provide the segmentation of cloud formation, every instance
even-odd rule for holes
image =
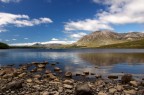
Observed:
[[[42,44],[70,44],[76,42],[74,41],[66,41],[62,40],[54,41],[50,40],[52,41],[39,42],[35,42],[27,43],[20,43],[8,44],[11,46],[29,46],[33,45],[37,43]]]
[[[1,25],[0,30],[2,32],[7,30],[3,27],[6,27],[8,25],[13,25],[17,27],[18,27],[33,26],[41,24],[46,24],[54,22],[49,18],[43,17],[44,18],[33,19],[29,19],[31,18],[27,15],[16,14],[6,13],[0,12],[0,27]]]
[[[0,2],[7,3],[14,2],[18,3],[17,2],[23,1],[21,0],[0,0]]]
[[[108,5],[110,5],[110,7],[108,7],[108,12],[104,11],[102,13],[96,14],[99,16],[99,20],[103,22],[115,24],[123,24],[136,23],[140,23],[138,24],[144,23],[144,0],[92,0],[96,3],[100,3]]]
[[[70,31],[75,30],[79,30],[94,31],[102,29],[114,29],[111,26],[112,23],[113,25],[120,24],[130,24],[134,23],[139,24],[143,24],[144,22],[144,0],[93,0],[93,2],[98,3],[104,5],[108,5],[107,10],[97,13],[95,18],[91,19],[90,18],[88,19],[76,21],[71,21],[66,23],[64,27],[65,27],[65,30]]]
[[[78,30],[93,31],[101,29],[107,29],[112,30],[112,26],[111,28],[109,25],[102,23],[99,21],[95,19],[86,19],[84,20],[79,21],[73,22],[75,21],[67,22],[65,25],[65,30],[67,31]]]
[[[87,34],[83,32],[78,32],[80,33],[75,33],[70,35],[70,37],[75,39],[79,39],[84,36],[87,35]]]

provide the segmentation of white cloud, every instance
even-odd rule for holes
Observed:
[[[49,18],[43,17],[45,18],[31,19],[30,18],[28,15],[15,14],[7,13],[0,12],[0,26],[1,26],[0,30],[3,31],[5,30],[1,30],[5,28],[4,27],[8,25],[13,25],[17,27],[34,26],[35,25],[43,24],[52,23],[53,21]]]
[[[2,32],[6,32],[7,30],[2,27],[0,27],[0,34]]]
[[[60,39],[55,38],[50,39],[53,41],[58,41]]]
[[[16,41],[18,39],[13,39],[11,40]]]
[[[6,3],[15,2],[19,2],[23,0],[0,0],[0,2]]]
[[[99,18],[99,21],[107,23],[116,24],[123,24],[136,23],[140,23],[140,24],[144,23],[144,0],[93,0],[94,2],[98,3],[107,4],[105,5],[110,5],[110,7],[108,7],[108,11],[106,12],[107,11],[103,11],[103,12],[98,14]]]
[[[4,40],[8,42],[11,40]]]
[[[112,30],[112,29],[109,25],[102,23],[99,21],[95,19],[86,19],[84,20],[79,21],[73,22],[75,21],[67,22],[65,25],[65,29],[66,31],[79,30],[91,31],[95,31],[101,29],[108,29]]]
[[[90,31],[92,32],[98,30],[105,29],[112,30],[111,24],[129,24],[133,23],[138,24],[143,24],[144,22],[144,0],[92,0],[96,3],[105,4],[103,5],[108,5],[106,10],[101,12],[97,13],[95,18],[76,21],[65,22],[67,23],[64,26],[66,31],[81,30]]]
[[[70,35],[71,38],[78,39],[86,35],[87,35],[87,34],[83,32],[78,32],[80,33],[75,33]]]
[[[25,38],[23,39],[28,40],[30,38]]]
[[[62,41],[58,40],[60,41],[48,41],[42,42],[38,42],[24,43],[18,43],[10,44],[8,45],[15,46],[29,46],[33,45],[37,43],[42,44],[70,44],[76,42],[74,41],[66,41],[60,40]]]

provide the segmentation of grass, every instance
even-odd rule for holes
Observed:
[[[127,42],[116,44],[106,45],[98,47],[99,48],[134,48],[143,49],[144,47],[144,39],[142,39],[140,40]]]

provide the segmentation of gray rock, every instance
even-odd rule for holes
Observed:
[[[77,84],[76,89],[76,95],[93,95],[93,93],[88,84],[86,83],[82,84]]]

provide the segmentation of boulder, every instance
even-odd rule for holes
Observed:
[[[2,90],[7,90],[11,89],[14,90],[22,88],[22,86],[23,80],[15,80],[9,83],[4,87],[3,86]]]
[[[122,76],[121,80],[123,84],[130,83],[128,82],[132,81],[132,75],[130,74],[126,74]]]
[[[130,85],[134,86],[138,86],[140,84],[136,81],[130,81]]]
[[[87,83],[83,83],[85,84],[77,84],[75,92],[76,92],[76,95],[94,95],[92,91]]]

